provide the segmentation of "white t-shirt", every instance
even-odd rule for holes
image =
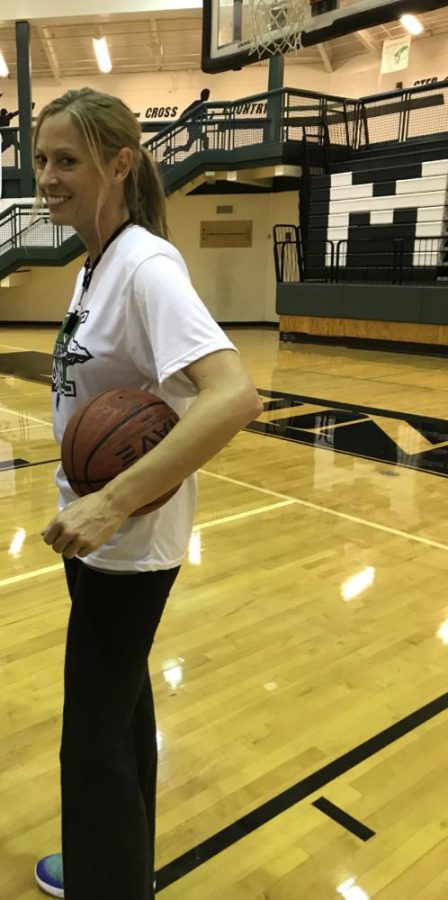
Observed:
[[[108,247],[94,270],[89,288],[83,297],[80,321],[70,337],[64,336],[62,326],[55,347],[53,363],[53,417],[55,438],[60,444],[66,424],[77,408],[90,398],[106,390],[122,387],[132,387],[154,393],[167,402],[181,418],[197,394],[194,386],[181,370],[193,362],[217,350],[235,348],[211,316],[192,286],[184,260],[173,245],[136,225],[129,225]],[[82,560],[88,565],[105,570],[135,572],[170,568],[180,564],[187,550],[196,503],[196,475],[186,479],[179,490],[164,506],[150,514],[128,519],[106,543]],[[60,464],[55,474],[60,493],[59,508],[77,499],[70,487]],[[69,312],[76,309],[82,293],[83,268],[78,277]]]

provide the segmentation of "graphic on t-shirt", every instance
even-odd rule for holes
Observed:
[[[75,335],[78,329],[88,318],[89,310],[85,310],[81,314],[73,329],[68,332],[67,325],[71,314],[66,316],[56,340],[53,355],[52,382],[52,392],[56,392],[57,396],[56,403],[59,408],[60,396],[77,397],[76,381],[67,378],[67,369],[84,363],[93,358],[92,354],[75,339]]]

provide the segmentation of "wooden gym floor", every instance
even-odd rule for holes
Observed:
[[[189,554],[159,630],[151,665],[158,715],[160,753],[157,856],[159,892],[167,900],[414,900],[448,899],[448,727],[446,677],[448,654],[448,481],[448,383],[446,359],[309,345],[279,344],[275,330],[235,329],[230,330],[267,405],[256,431],[243,431],[200,473],[200,504]],[[35,857],[59,850],[58,753],[63,655],[68,604],[60,560],[42,542],[39,532],[55,512],[53,477],[58,452],[50,428],[49,358],[56,329],[0,328],[1,661],[0,814],[0,896],[6,900],[39,900],[32,878]]]

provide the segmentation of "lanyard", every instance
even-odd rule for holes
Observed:
[[[108,248],[112,243],[132,221],[129,218],[112,234],[104,246],[102,250],[91,265],[89,256],[84,265],[84,273],[82,281],[82,291],[75,310],[68,313],[63,331],[65,335],[71,336],[80,319],[84,297],[90,285],[93,274],[104,254]]]

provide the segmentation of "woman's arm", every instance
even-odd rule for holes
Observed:
[[[76,501],[55,517],[43,533],[44,539],[53,549],[69,558],[88,555],[104,543],[136,509],[150,503],[184,480],[217,453],[241,428],[260,415],[263,408],[255,388],[237,353],[231,350],[222,350],[204,357],[185,368],[184,372],[196,386],[198,394],[188,411],[161,443],[105,486],[102,490]]]
[[[231,350],[223,350],[211,354],[190,365],[184,371],[197,388],[199,394],[185,415],[163,441],[135,464],[111,481],[103,490],[113,504],[127,516],[143,505],[151,502],[185,479],[215,455],[241,428],[260,415],[263,407],[256,391],[237,354]]]

